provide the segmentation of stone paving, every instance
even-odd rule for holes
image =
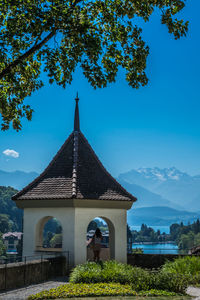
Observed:
[[[68,279],[65,277],[60,277],[62,278],[57,278],[53,280],[48,281],[43,283],[31,285],[30,286],[18,289],[12,290],[5,292],[0,292],[0,300],[25,300],[29,295],[37,293],[47,289],[48,290],[52,288],[55,288],[68,282]]]
[[[187,288],[187,294],[191,296],[195,297],[194,300],[200,300],[200,288],[198,288],[190,286],[190,287]]]

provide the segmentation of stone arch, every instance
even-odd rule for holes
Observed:
[[[49,251],[53,250],[54,252],[57,251],[62,251],[62,248],[44,248],[43,245],[44,238],[43,237],[44,228],[48,221],[55,218],[54,216],[47,216],[43,217],[37,222],[35,232],[35,250],[38,251]],[[58,220],[62,228],[63,228],[62,223]]]
[[[109,255],[111,260],[114,260],[115,258],[115,228],[113,223],[109,218],[102,215],[98,215],[90,219],[89,223],[87,224],[87,228],[89,225],[94,219],[99,218],[103,219],[106,223],[108,227],[109,233],[109,253],[110,251]],[[87,229],[86,227],[86,231],[87,233]]]

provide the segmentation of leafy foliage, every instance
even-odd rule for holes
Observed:
[[[53,248],[57,248],[62,247],[62,234],[55,234],[50,241],[50,246]]]
[[[161,234],[160,230],[155,231],[153,228],[146,226],[148,225],[142,224],[141,227],[140,231],[133,230],[132,233],[133,238],[134,242],[164,242],[172,240],[169,238],[172,238],[168,235],[164,233]]]
[[[196,234],[195,234],[191,231],[187,234],[182,234],[179,238],[179,240],[178,245],[181,253],[184,254],[185,252],[188,253],[188,249],[190,249],[196,246],[200,246],[200,233]]]
[[[43,240],[44,238],[43,246],[48,248],[51,247],[55,247],[57,243],[58,244],[61,245],[62,243],[62,227],[59,221],[55,218],[51,218],[45,225],[43,231]]]
[[[200,221],[198,218],[194,223],[186,225],[185,226],[182,222],[179,224],[172,224],[170,227],[170,235],[171,235],[173,239],[178,241],[179,237],[183,234],[188,234],[190,231],[196,234],[200,233]]]
[[[155,231],[154,229],[144,224],[141,225],[141,227],[140,231],[133,230],[132,233],[133,238],[134,242],[160,242],[173,241],[177,243],[179,247],[179,249],[182,254],[186,253],[187,254],[189,249],[193,248],[192,247],[200,245],[200,220],[198,219],[191,224],[185,225],[181,222],[180,224],[175,223],[170,226],[170,232],[169,234],[163,233],[161,234],[160,230]]]
[[[196,257],[187,257],[182,259],[178,259],[173,262],[166,263],[160,271],[149,271],[123,264],[114,261],[110,261],[103,263],[93,263],[89,262],[78,266],[72,271],[70,278],[70,283],[48,291],[44,291],[35,295],[29,296],[28,300],[39,299],[46,299],[65,298],[93,296],[163,296],[172,296],[176,293],[180,293],[184,294],[187,286],[192,283],[193,284],[197,282],[196,279],[200,277],[199,273],[200,265],[200,258]]]
[[[176,293],[170,292],[153,290],[147,291],[142,291],[137,293],[132,289],[130,285],[122,285],[114,283],[106,284],[102,283],[94,284],[74,284],[70,283],[70,284],[60,286],[60,287],[46,291],[41,292],[35,295],[28,296],[28,300],[35,300],[65,298],[83,297],[90,296],[122,296],[174,296]]]
[[[0,232],[0,256],[1,258],[5,256],[6,254],[6,248],[3,242],[2,235]]]
[[[154,289],[158,289],[162,290],[163,289],[167,291],[173,291],[179,293],[185,293],[185,291],[190,282],[188,279],[188,277],[183,274],[175,273],[173,273],[173,274],[163,270],[153,273],[151,273],[150,280],[150,286],[156,288]]]
[[[14,129],[19,130],[21,126],[21,118],[25,117],[30,121],[33,111],[30,106],[23,103],[24,99],[43,86],[40,75],[43,70],[48,74],[50,84],[54,82],[64,87],[72,82],[73,74],[77,66],[81,67],[85,76],[94,88],[100,88],[115,80],[119,67],[123,68],[126,73],[126,79],[131,87],[136,88],[146,85],[148,81],[145,71],[149,49],[141,37],[142,29],[135,25],[135,17],[142,18],[146,23],[156,8],[161,12],[161,23],[167,25],[169,32],[177,39],[185,35],[188,29],[188,22],[174,18],[176,14],[182,10],[185,5],[185,0],[147,0],[143,1],[127,0],[69,0],[65,1],[55,0],[28,0],[24,1],[0,0],[0,7],[0,101],[0,111],[3,120],[2,129],[7,130],[11,121]]]
[[[12,228],[12,224],[11,220],[10,220],[8,215],[2,214],[0,214],[0,231],[1,233],[5,233],[11,230]]]
[[[184,275],[188,282],[192,284],[199,284],[200,282],[200,257],[196,256],[187,256],[189,257],[179,258],[172,262],[168,262],[162,267],[162,271],[171,275],[177,274]]]
[[[22,221],[23,211],[20,209],[18,209],[14,201],[10,200],[12,196],[17,193],[17,190],[11,187],[0,186],[0,206],[1,210],[0,227],[0,232],[4,233],[10,231],[8,230],[18,231],[22,231]]]
[[[118,263],[114,261],[108,261],[106,262],[102,262],[98,264],[97,264],[93,262],[87,262],[86,264],[78,265],[72,272],[70,276],[70,282],[77,283],[87,283],[108,282],[117,282],[122,284],[130,282],[130,277],[132,269],[132,267],[128,265]]]
[[[184,293],[186,288],[188,284],[188,277],[183,274],[170,273],[170,272],[164,270],[154,272],[145,270],[141,268],[133,267],[129,265],[119,263],[115,261],[110,261],[99,264],[89,262],[85,264],[77,266],[72,272],[70,276],[70,283],[98,283],[102,282],[107,283],[113,282],[123,284],[130,284],[133,290],[138,291],[146,291],[154,289],[159,290],[163,290],[172,291],[178,293]]]
[[[181,224],[172,224],[170,227],[170,235],[177,243],[182,254],[183,253],[188,253],[188,250],[195,246],[196,246],[200,245],[200,221],[198,218],[197,221],[196,221],[192,224],[184,225],[181,221]]]
[[[143,254],[143,252],[144,252],[142,248],[135,248],[133,249],[132,250],[132,254]]]
[[[44,230],[44,235],[47,236],[45,235],[49,232],[55,233],[53,234],[58,234],[62,232],[62,227],[59,221],[60,220],[58,220],[55,218],[51,218],[51,220],[50,218],[46,224],[45,223]]]

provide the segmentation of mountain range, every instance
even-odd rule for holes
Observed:
[[[24,187],[28,184],[39,175],[35,172],[28,172],[20,171],[8,172],[1,170],[0,171],[0,186],[10,186],[18,190],[22,189]]]
[[[186,173],[180,171],[174,167],[162,169],[156,167],[154,168],[142,168],[124,173],[120,174],[117,179],[125,189],[138,198],[138,201],[133,204],[132,208],[128,213],[128,219],[129,225],[141,225],[143,222],[149,226],[157,225],[168,226],[173,223],[188,222],[192,222],[200,217],[200,176],[191,176]],[[0,170],[0,186],[11,186],[19,190],[25,186],[39,175],[35,172],[24,172],[22,171],[8,172]]]
[[[174,167],[170,168],[166,168],[162,169],[156,167],[154,168],[141,168],[136,170],[132,170],[128,172],[120,174],[118,179],[125,187],[129,191],[133,193],[135,185],[137,185],[149,191],[150,192],[161,196],[162,198],[159,206],[168,206],[174,208],[181,208],[185,210],[192,211],[200,211],[200,176],[190,176],[189,174],[180,171]],[[143,204],[143,200],[140,201],[141,195],[143,198],[143,194],[138,196],[139,201],[138,202],[140,207],[144,206]],[[150,196],[148,206],[153,206],[155,205],[151,202],[151,198]],[[135,194],[137,198],[137,190]]]
[[[167,199],[156,193],[152,192],[149,190],[139,185],[132,183],[132,184],[125,181],[126,180],[118,179],[118,181],[126,190],[132,194],[137,197],[138,200],[134,203],[134,208],[148,207],[159,206],[168,207],[180,210],[182,210],[184,209],[181,205],[173,203],[173,202]]]
[[[192,223],[198,219],[196,218],[200,218],[200,212],[191,212],[180,210],[176,210],[172,208],[161,206],[145,207],[139,208],[135,208],[134,210],[134,204],[132,208],[128,213],[128,223],[130,226],[141,225],[142,223],[147,225],[150,226],[169,226],[174,223],[179,223],[183,222],[185,224]]]

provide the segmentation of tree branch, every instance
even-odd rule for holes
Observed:
[[[49,33],[41,42],[35,45],[30,49],[26,52],[20,56],[15,60],[12,62],[7,66],[0,72],[0,80],[12,70],[12,68],[16,67],[19,63],[27,58],[31,55],[36,51],[38,50],[45,44],[54,36],[55,36],[57,30],[55,29]],[[77,4],[83,0],[75,0],[73,3],[73,0],[72,0],[73,4],[72,2],[70,10],[68,13],[70,14],[71,10],[74,9]]]
[[[16,67],[19,63],[27,58],[31,55],[36,51],[38,50],[45,44],[56,34],[56,30],[51,32],[41,41],[41,42],[35,45],[22,55],[17,58],[17,59],[12,62],[6,67],[3,70],[0,74],[0,79],[1,79],[10,72],[12,68]]]

